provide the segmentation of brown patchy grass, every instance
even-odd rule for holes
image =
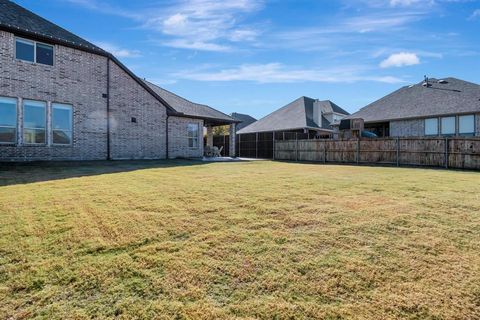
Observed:
[[[0,318],[25,319],[111,319],[255,319],[480,319],[480,174],[475,172],[319,165],[267,162],[205,164],[178,161],[174,162],[141,162],[38,165],[0,168]]]

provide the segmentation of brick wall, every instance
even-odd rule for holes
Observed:
[[[107,98],[102,96],[107,93],[107,58],[105,57],[58,45],[54,46],[54,66],[49,66],[16,60],[14,56],[15,37],[11,33],[0,31],[0,96],[14,97],[18,99],[18,140],[16,144],[8,145],[0,144],[0,161],[65,160],[102,160],[107,158]],[[111,152],[112,159],[166,159],[166,108],[130,76],[111,60],[110,67]],[[33,146],[22,144],[23,123],[22,99],[38,100],[47,102],[49,111],[52,102],[69,104],[73,106],[73,142],[71,146],[58,146],[52,145],[50,136],[49,142],[44,145]],[[184,144],[173,150],[181,150],[186,144],[179,138],[178,141]],[[132,117],[136,119],[136,123],[132,122]]]
[[[476,114],[476,126],[475,128],[476,132],[476,136],[480,136],[480,113]]]
[[[198,158],[203,156],[203,120],[197,119],[192,119],[180,117],[175,117],[171,116],[168,120],[169,144],[169,158],[173,159],[176,158]],[[194,123],[199,125],[199,139],[198,148],[189,148],[188,143],[187,127],[189,123]]]
[[[55,46],[55,61],[54,66],[49,66],[14,60],[14,35],[0,30],[0,96],[6,96],[51,102],[67,103],[73,105],[74,114],[73,133],[73,146],[53,146],[48,144],[41,146],[24,146],[21,141],[22,127],[22,116],[21,99],[18,104],[19,142],[15,145],[0,145],[0,160],[88,160],[105,159],[107,150],[106,145],[107,140],[106,127],[106,99],[101,96],[107,91],[107,58],[62,46]]]
[[[415,120],[410,120],[390,121],[390,136],[395,137],[420,136],[423,136],[425,131],[424,126],[424,119],[413,119]]]
[[[112,61],[110,65],[111,78],[110,83],[111,136],[111,155],[113,159],[162,159],[166,158],[166,109],[162,104]],[[132,122],[132,117],[136,119],[136,123]]]

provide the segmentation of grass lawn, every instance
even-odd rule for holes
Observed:
[[[0,319],[88,319],[93,318],[188,319],[480,319],[480,173],[436,170],[318,165],[272,162],[226,163],[177,162],[126,162],[14,166],[0,167]]]

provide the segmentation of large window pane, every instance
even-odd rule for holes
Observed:
[[[0,143],[15,143],[16,139],[16,128],[14,128],[0,127]]]
[[[199,144],[199,125],[197,124],[188,124],[187,130],[188,138],[188,147],[191,148],[198,148]]]
[[[25,128],[24,131],[24,143],[29,144],[45,144],[46,142],[46,131],[43,129],[29,129]]]
[[[429,119],[425,119],[425,135],[438,135],[438,118],[431,118]]]
[[[52,104],[52,122],[53,144],[72,144],[72,129],[73,115],[72,106],[68,105],[60,104]]]
[[[16,139],[17,115],[17,100],[12,98],[0,97],[0,143],[15,143]]]
[[[441,131],[442,135],[453,135],[457,132],[456,131],[455,117],[443,117],[441,120]]]
[[[459,119],[459,134],[467,134],[471,135],[475,133],[475,116],[473,115],[466,115],[464,116],[460,116]]]
[[[44,144],[46,141],[45,129],[46,127],[46,103],[38,101],[24,100],[24,143],[31,144]]]
[[[36,45],[36,62],[39,63],[49,65],[53,65],[53,48],[52,46],[38,43]]]
[[[16,39],[16,58],[22,60],[28,61],[31,62],[35,62],[34,54],[35,50],[34,47],[34,43],[35,42],[26,40],[20,39]]]

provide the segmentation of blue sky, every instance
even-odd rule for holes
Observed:
[[[107,0],[18,0],[19,4],[100,46],[113,53],[139,76],[143,77],[193,101],[208,104],[227,113],[240,112],[261,117],[303,95],[321,99],[330,99],[347,110],[353,112],[402,86],[421,81],[424,75],[441,78],[452,76],[480,84],[480,0],[341,0],[337,1],[309,0],[238,0],[232,1],[196,0],[131,1]]]

